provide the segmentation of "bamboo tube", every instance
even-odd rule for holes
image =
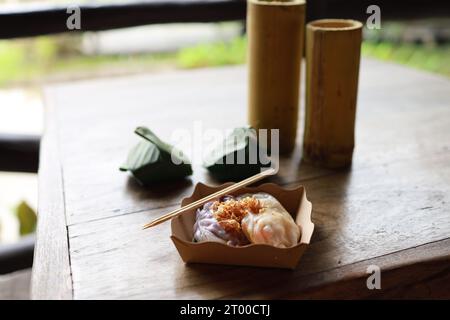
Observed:
[[[362,36],[362,23],[353,20],[325,19],[311,22],[307,25],[306,44],[306,97],[305,126],[303,148],[303,161],[329,168],[347,167],[351,164],[354,145],[354,132],[361,44]]]
[[[305,0],[270,1],[248,0],[247,27],[248,34],[249,84],[248,119],[250,125],[256,129],[279,129],[279,149],[281,153],[290,152],[294,148],[297,130],[301,59],[303,51],[305,20]]]

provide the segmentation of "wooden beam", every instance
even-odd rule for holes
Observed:
[[[81,14],[81,32],[88,31],[96,31],[153,24],[176,23],[211,22],[245,20],[246,14],[246,0],[169,0],[141,1],[129,3],[90,4],[80,4]],[[368,6],[374,4],[380,5],[382,21],[412,19],[436,17],[447,17],[450,7],[450,2],[446,0],[434,0],[431,6],[427,0],[379,0],[375,2],[368,0],[312,0],[307,3],[306,21],[322,18],[349,18],[365,21],[369,15],[365,12]],[[19,5],[14,9],[0,9],[0,39],[7,39],[68,32],[74,32],[66,28],[66,21],[70,14],[67,13],[67,6],[57,5]]]
[[[31,135],[0,134],[0,170],[4,171],[25,172],[36,173],[38,169],[40,136]]]
[[[245,0],[200,0],[176,1],[159,1],[110,4],[83,4],[79,6],[81,10],[81,32],[88,31],[95,31],[129,27],[151,24],[202,22],[210,22],[240,20],[245,19]],[[12,11],[6,11],[0,12],[0,38],[7,38],[26,37],[47,34],[67,32],[73,32],[66,27],[66,20],[71,15],[67,13],[67,6],[58,5]]]
[[[35,235],[34,234],[23,237],[20,241],[9,244],[2,244],[0,247],[0,275],[10,273],[18,270],[30,268],[32,266],[34,249]]]

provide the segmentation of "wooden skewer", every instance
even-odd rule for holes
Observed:
[[[219,197],[238,190],[262,179],[269,175],[276,174],[275,169],[270,168],[257,174],[223,189],[216,192],[212,194],[185,206],[175,210],[160,217],[144,225],[143,229],[150,228],[177,216],[189,210],[198,208],[202,205]]]

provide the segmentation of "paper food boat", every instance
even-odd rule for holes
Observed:
[[[193,228],[196,216],[196,209],[188,211],[171,220],[172,233],[171,237],[184,263],[200,263],[234,265],[265,267],[295,269],[301,257],[309,244],[315,226],[311,221],[312,203],[307,200],[304,186],[293,188],[284,188],[272,183],[268,183],[255,187],[247,187],[230,194],[235,195],[247,193],[265,192],[275,197],[286,209],[292,216],[301,229],[301,234],[299,242],[296,246],[288,248],[279,248],[263,244],[252,244],[239,247],[235,247],[216,242],[193,242]],[[192,195],[183,199],[181,205],[184,206],[222,189],[233,183],[228,183],[221,186],[213,187],[198,182]]]

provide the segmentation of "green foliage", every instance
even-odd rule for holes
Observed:
[[[34,52],[35,54],[35,58],[37,61],[41,61],[44,63],[48,63],[53,61],[57,59],[58,51],[58,49],[57,44],[53,38],[49,37],[38,37],[35,42],[35,48]]]
[[[6,41],[0,41],[0,85],[4,82],[9,79],[16,79],[20,74],[23,68],[23,64],[25,60],[25,51],[21,47],[14,45]]]
[[[228,65],[241,64],[245,62],[246,54],[246,47],[247,43],[246,39],[242,37],[238,37],[229,43],[222,43],[202,44],[192,47],[185,48],[180,50],[177,56],[177,65],[182,68],[193,68]]]
[[[245,62],[246,56],[247,41],[245,37],[238,37],[229,42],[222,42],[198,45],[182,49],[174,53],[143,54],[130,56],[129,55],[89,56],[82,55],[77,51],[81,36],[63,35],[61,36],[44,36],[31,39],[6,40],[0,41],[0,86],[20,81],[32,81],[43,77],[54,76],[81,75],[104,74],[110,74],[112,70],[123,72],[150,70],[169,67],[188,68],[194,68],[241,64]],[[401,63],[410,66],[450,76],[450,45],[436,46],[427,46],[416,44],[406,44],[388,40],[380,41],[378,34],[367,34],[368,40],[364,41],[362,48],[363,55],[379,59]],[[393,39],[397,39],[401,33],[402,28],[393,26],[387,35]]]
[[[89,75],[93,72],[102,72],[103,69],[109,72],[114,68],[114,70],[137,70],[141,71],[145,68],[161,67],[167,64],[175,65],[175,53],[171,53],[145,54],[132,56],[126,55],[106,55],[87,56],[80,54],[77,48],[77,44],[80,40],[78,36],[64,36],[44,36],[31,39],[5,40],[0,42],[0,86],[23,81],[27,82],[46,77],[77,74],[85,74]]]
[[[362,48],[363,55],[375,58],[399,63],[413,67],[450,76],[450,45],[436,46],[430,46],[430,47],[414,44],[398,44],[387,42],[380,42],[364,41]]]
[[[3,85],[13,81],[19,81],[23,79],[31,79],[37,75],[45,74],[58,58],[57,51],[58,48],[55,39],[51,37],[38,37],[34,41],[24,40],[9,41],[11,40],[0,41],[0,85]]]
[[[22,201],[16,208],[16,215],[19,221],[20,227],[20,235],[24,235],[29,234],[35,231],[37,219],[36,213],[34,211],[25,201]]]

